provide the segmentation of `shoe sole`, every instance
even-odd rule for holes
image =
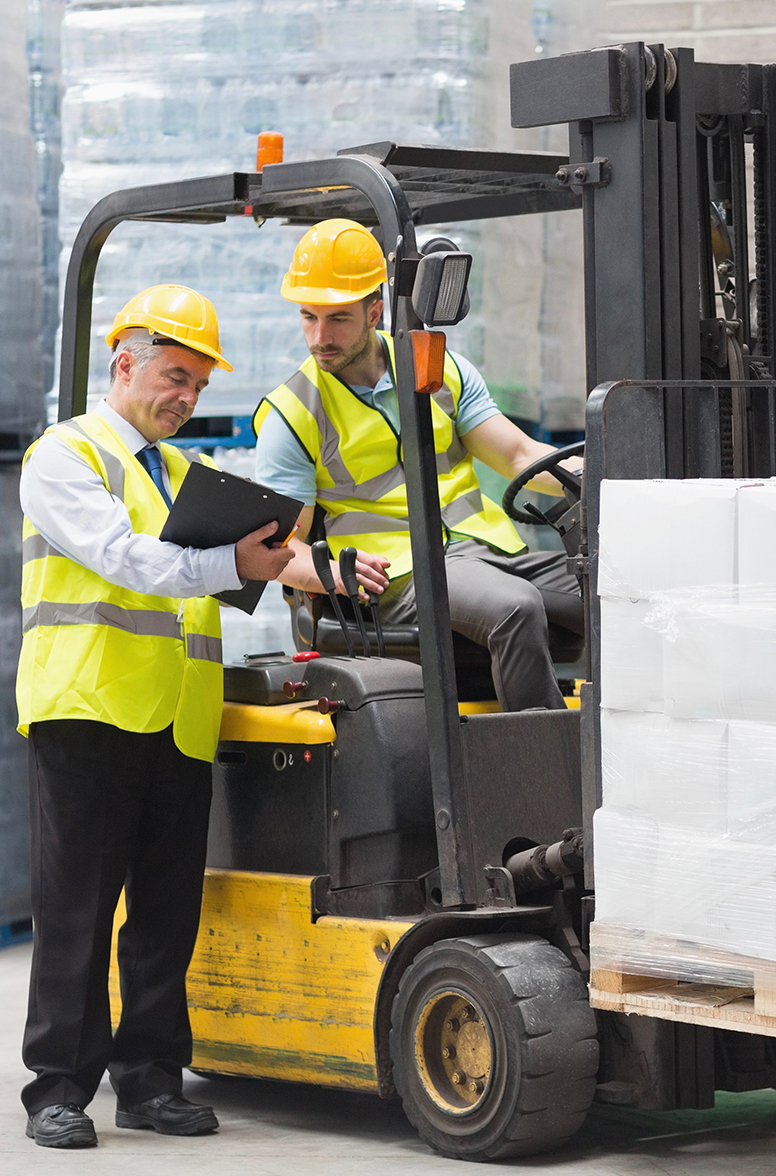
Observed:
[[[83,1148],[97,1146],[98,1141],[94,1131],[86,1130],[82,1127],[75,1127],[69,1130],[65,1129],[55,1135],[48,1137],[36,1135],[29,1121],[25,1131],[27,1137],[33,1139],[36,1144],[43,1147],[64,1148]]]
[[[153,1130],[160,1134],[180,1136],[198,1135],[212,1132],[218,1129],[218,1120],[211,1111],[200,1116],[178,1124],[172,1123],[161,1123],[152,1117],[125,1111],[117,1110],[115,1122],[118,1128]]]

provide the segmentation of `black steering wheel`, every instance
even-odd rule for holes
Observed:
[[[559,466],[559,463],[569,457],[582,455],[584,448],[584,441],[579,441],[553,451],[524,468],[518,476],[514,478],[505,491],[502,502],[503,508],[509,517],[518,523],[536,525],[540,524],[553,526],[557,519],[581,498],[582,482],[580,477]],[[551,508],[546,514],[529,503],[525,503],[526,510],[519,509],[514,503],[519,492],[540,473],[549,471],[558,480],[566,492],[562,500]]]

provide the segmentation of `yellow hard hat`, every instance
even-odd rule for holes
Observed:
[[[387,278],[386,263],[379,245],[371,233],[356,221],[338,218],[322,221],[308,230],[297,246],[290,267],[283,280],[281,291],[283,297],[293,302],[326,305],[355,302],[376,290]]]
[[[116,316],[110,332],[105,340],[112,348],[121,330],[146,327],[151,335],[159,334],[202,353],[215,361],[217,367],[232,371],[233,367],[222,357],[219,339],[217,315],[213,304],[206,298],[190,288],[180,285],[164,284],[148,288],[133,297]]]

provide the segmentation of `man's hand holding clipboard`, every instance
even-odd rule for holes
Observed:
[[[294,556],[287,545],[296,528],[296,521],[303,507],[303,502],[277,493],[265,486],[197,462],[191,464],[159,538],[181,546],[203,549],[230,544],[236,544],[235,558],[238,575],[247,581],[243,589],[218,593],[217,598],[249,613],[253,612],[269,579],[275,579]]]

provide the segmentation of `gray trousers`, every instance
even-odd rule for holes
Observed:
[[[492,673],[499,703],[504,711],[516,711],[531,707],[564,708],[548,645],[548,619],[576,633],[583,633],[583,609],[578,582],[566,570],[566,553],[543,552],[503,555],[472,539],[451,544],[446,553],[445,560],[452,629],[490,651]],[[410,574],[393,580],[379,602],[382,615],[391,624],[412,624],[417,618],[413,578]]]

